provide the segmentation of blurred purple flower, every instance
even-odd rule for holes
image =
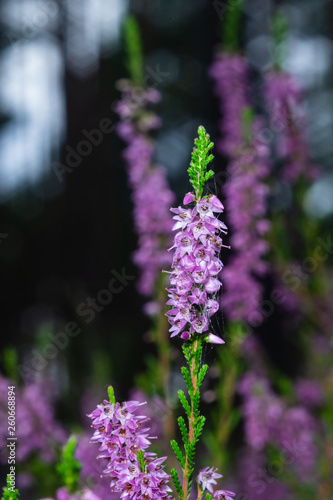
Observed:
[[[272,444],[288,456],[288,463],[303,481],[310,478],[316,460],[317,450],[315,445],[317,426],[314,419],[304,407],[288,407],[285,401],[272,391],[266,378],[249,372],[240,380],[239,391],[243,399],[242,409],[244,418],[246,440],[249,446],[257,452],[262,452],[267,444]]]
[[[308,144],[308,139],[306,130],[307,120],[304,110],[303,101],[303,93],[301,87],[292,75],[284,72],[272,72],[267,75],[264,90],[267,104],[270,114],[272,128],[277,131],[277,152],[285,161],[282,173],[282,177],[289,182],[294,183],[302,176],[310,180],[316,179],[320,173],[320,168],[310,163],[310,152]]]
[[[22,462],[26,460],[35,452],[41,460],[50,463],[55,457],[55,449],[66,441],[66,433],[56,421],[54,413],[54,402],[52,399],[52,393],[49,389],[48,383],[43,383],[36,382],[28,384],[22,388],[16,387],[16,435],[18,443],[16,454],[18,462]],[[6,422],[5,413],[7,416],[7,387],[16,384],[12,381],[0,376],[0,402],[1,422]],[[0,439],[5,456],[1,455],[2,460],[7,461],[5,439],[7,432],[7,428],[1,428]]]
[[[267,207],[266,201],[268,189],[264,182],[268,174],[269,149],[258,140],[258,133],[263,124],[257,117],[248,133],[249,137],[244,138],[244,110],[249,107],[249,98],[248,65],[245,57],[236,54],[218,53],[209,72],[215,82],[215,92],[219,100],[222,119],[219,126],[221,135],[216,148],[232,160],[227,169],[228,178],[223,191],[227,201],[231,233],[230,243],[234,252],[224,273],[225,291],[221,303],[232,321],[242,320],[254,325],[261,323],[260,303],[263,290],[258,278],[266,272],[267,266],[263,259],[268,247],[263,237],[269,228],[269,223],[265,218]]]
[[[248,98],[248,65],[245,57],[237,54],[222,53],[218,53],[215,57],[212,65],[210,69],[210,76],[214,79],[215,83],[214,90],[219,99],[220,111],[223,118],[219,124],[221,138],[217,144],[217,148],[220,153],[227,155],[233,155],[233,153],[241,144],[243,139],[242,134],[242,114],[244,109],[249,105]]]
[[[152,159],[154,151],[154,144],[149,135],[150,131],[160,126],[160,120],[153,112],[149,111],[149,104],[157,102],[160,98],[159,92],[155,89],[141,89],[126,81],[121,81],[122,99],[117,105],[116,109],[122,121],[116,126],[118,134],[128,144],[123,155],[126,161],[129,184],[132,189],[132,197],[134,208],[134,224],[139,239],[138,244],[138,250],[134,253],[133,260],[140,270],[140,276],[138,282],[138,289],[145,297],[152,297],[162,268],[168,266],[171,260],[165,249],[171,240],[172,221],[168,210],[174,199],[174,195],[168,185],[165,169],[161,166],[154,165]]]
[[[317,407],[323,404],[324,399],[324,395],[323,391],[318,382],[312,380],[306,379],[301,379],[296,382],[295,387],[296,397],[300,405],[310,408]]]
[[[267,264],[264,259],[268,249],[268,244],[263,237],[271,226],[266,218],[268,189],[264,182],[268,172],[268,160],[269,152],[268,148],[258,143],[256,136],[256,130],[260,127],[260,122],[257,118],[252,125],[252,136],[246,148],[240,148],[228,167],[228,178],[224,187],[224,191],[229,212],[230,226],[232,230],[230,241],[234,253],[231,257],[224,272],[225,292],[222,298],[222,303],[231,320],[237,321],[242,320],[254,326],[262,321],[260,307],[263,287],[258,278],[267,272]]]

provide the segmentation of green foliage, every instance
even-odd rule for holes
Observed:
[[[205,365],[202,366],[199,372],[198,379],[198,387],[199,389],[208,371],[209,367],[209,366],[205,364]]]
[[[12,490],[12,486],[11,479],[10,475],[7,475],[7,486],[3,488],[3,492],[2,499],[0,500],[17,500],[19,497],[19,493],[17,489],[16,488],[13,492]]]
[[[283,59],[284,54],[283,53],[283,44],[286,38],[288,28],[288,24],[286,16],[280,12],[278,12],[273,16],[272,23],[272,27],[274,43],[274,55],[273,53],[274,66],[276,70],[281,70]]]
[[[108,386],[108,395],[110,403],[115,405],[116,403],[116,401],[113,387],[112,386]]]
[[[210,137],[203,126],[199,126],[198,131],[198,138],[194,140],[195,146],[192,152],[192,159],[188,172],[190,180],[195,192],[197,201],[201,199],[204,187],[206,183],[215,173],[211,170],[207,171],[207,165],[212,161],[214,156],[208,152],[213,148],[214,144],[210,141]]]
[[[238,2],[234,2],[233,5],[229,5],[224,19],[224,23],[222,23],[221,30],[221,35],[223,47],[224,51],[234,52],[238,51],[240,46],[240,30],[241,12],[243,0],[239,0]]]
[[[185,466],[185,458],[182,453],[178,444],[175,440],[171,440],[170,444],[174,452],[176,457],[180,464],[182,468],[183,470]]]
[[[140,465],[141,471],[143,474],[146,470],[146,463],[145,456],[143,450],[139,449],[137,453],[137,457],[139,465]]]
[[[17,352],[15,348],[13,347],[6,347],[3,351],[3,364],[6,375],[12,380],[17,380],[17,373],[18,375],[17,368],[18,364],[17,357]]]
[[[188,392],[190,393],[192,385],[190,374],[187,368],[183,366],[182,368],[181,366],[181,372],[185,381],[187,388]]]
[[[179,500],[183,500],[182,490],[182,486],[179,480],[177,471],[173,468],[171,471],[171,476],[177,492],[179,497]]]
[[[194,434],[194,438],[197,442],[198,441],[202,433],[206,418],[202,415],[197,418],[195,428]]]
[[[187,400],[183,391],[179,389],[178,393],[179,399],[189,419],[191,416],[191,408]]]
[[[183,417],[179,417],[177,420],[181,433],[184,444],[187,444],[188,442],[188,430],[185,421]]]
[[[212,500],[212,495],[208,493],[207,492],[205,499],[208,500]]]
[[[139,85],[143,85],[143,56],[141,38],[139,28],[137,22],[133,16],[129,16],[125,21],[124,26],[124,30],[127,52],[127,65],[131,80],[134,84]]]
[[[242,137],[245,142],[248,143],[251,141],[252,135],[252,127],[255,114],[253,109],[250,107],[245,107],[242,112]]]
[[[61,477],[63,485],[67,488],[70,493],[73,493],[77,490],[80,471],[82,467],[81,463],[74,457],[76,447],[77,443],[77,439],[73,436],[69,438],[67,444],[63,448],[62,454],[60,462],[57,466],[57,471]]]

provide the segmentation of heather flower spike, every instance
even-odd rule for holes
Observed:
[[[223,266],[219,256],[220,249],[224,246],[220,234],[226,233],[227,227],[215,216],[225,210],[222,204],[214,194],[202,198],[203,191],[206,183],[214,174],[212,170],[207,171],[207,165],[213,159],[213,155],[209,153],[213,145],[204,127],[200,126],[198,130],[199,137],[195,141],[195,147],[192,153],[191,166],[188,171],[195,193],[186,193],[184,200],[184,206],[194,202],[194,208],[172,208],[175,222],[173,230],[176,231],[173,248],[175,249],[170,277],[169,300],[166,305],[173,306],[167,314],[171,326],[170,330],[171,338],[177,335],[186,340],[193,338],[198,334],[209,343],[224,343],[219,337],[208,332],[210,319],[220,308],[215,296],[221,286],[221,282],[218,277]]]
[[[136,500],[143,499],[150,500],[157,498],[161,500],[166,499],[171,499],[169,493],[172,489],[167,485],[170,477],[163,469],[165,458],[158,458],[155,453],[146,451],[150,444],[149,428],[144,424],[148,420],[146,416],[135,414],[142,404],[137,401],[129,401],[121,403],[116,402],[113,389],[109,386],[108,391],[111,400],[105,400],[88,416],[92,421],[92,426],[95,430],[92,438],[92,442],[98,443],[100,453],[97,458],[105,461],[104,474],[111,479],[111,491],[119,493],[122,499]]]
[[[214,146],[204,128],[200,125],[188,172],[194,192],[186,194],[183,203],[187,208],[172,208],[175,222],[173,229],[176,233],[174,238],[172,270],[170,276],[169,301],[166,303],[172,307],[167,314],[171,325],[170,332],[172,337],[178,335],[184,340],[183,352],[189,368],[182,367],[182,373],[188,390],[189,402],[182,390],[178,391],[180,401],[185,411],[187,421],[180,415],[178,422],[183,442],[183,452],[175,439],[170,443],[182,469],[182,481],[179,477],[176,469],[172,469],[171,475],[180,500],[187,500],[192,482],[196,445],[202,433],[205,421],[199,410],[200,396],[200,388],[209,367],[201,363],[203,342],[224,343],[222,339],[208,331],[210,318],[220,309],[215,296],[221,285],[218,277],[223,265],[219,258],[220,249],[224,246],[220,234],[226,233],[227,227],[217,218],[217,214],[222,213],[225,208],[215,195],[203,196],[205,185],[214,174],[212,170],[206,170],[213,157],[210,151]],[[198,500],[202,498],[202,491],[207,490],[213,493],[212,485],[216,483],[215,479],[222,477],[214,468],[201,470],[198,480]],[[193,208],[187,207],[193,203]]]

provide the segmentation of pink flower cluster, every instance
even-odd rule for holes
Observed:
[[[105,399],[88,417],[92,419],[92,426],[96,429],[91,440],[100,444],[100,454],[98,458],[107,460],[107,467],[104,473],[111,478],[111,487],[113,491],[121,493],[120,498],[135,500],[166,499],[170,498],[168,494],[171,490],[168,484],[170,476],[165,473],[162,464],[166,457],[158,458],[155,453],[144,452],[151,443],[148,433],[149,429],[142,425],[148,420],[145,416],[134,415],[134,412],[143,404],[136,401],[130,401],[122,403],[111,404]],[[144,453],[145,466],[143,471],[138,458],[138,451]]]
[[[172,230],[179,230],[174,238],[174,246],[175,250],[173,258],[172,271],[170,275],[169,300],[167,304],[173,307],[167,314],[171,325],[171,337],[181,334],[181,338],[186,339],[190,338],[192,334],[197,333],[201,334],[208,332],[209,324],[209,318],[216,313],[219,308],[218,302],[213,298],[221,285],[218,277],[223,265],[218,256],[223,243],[219,235],[221,231],[225,233],[227,228],[224,223],[216,218],[215,213],[223,213],[224,207],[215,195],[196,201],[193,209],[185,209],[181,207],[170,209],[176,215],[172,218],[176,221]],[[184,206],[195,200],[193,193],[188,193],[184,199]],[[220,338],[212,335],[207,340],[223,343]]]

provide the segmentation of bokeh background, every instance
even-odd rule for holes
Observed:
[[[41,350],[52,334],[63,332],[68,321],[75,321],[82,331],[45,367],[45,375],[56,381],[59,398],[58,415],[67,426],[79,421],[80,402],[87,387],[113,381],[119,393],[125,396],[134,383],[134,376],[145,368],[145,353],[155,351],[146,334],[150,321],[142,311],[144,300],[137,292],[134,279],[88,324],[77,313],[77,306],[106,286],[113,270],[137,277],[138,272],[131,259],[138,242],[133,229],[132,208],[122,152],[124,145],[113,130],[70,172],[66,172],[60,180],[55,171],[55,162],[63,165],[70,147],[75,150],[87,131],[98,128],[102,119],[109,118],[113,124],[118,120],[114,107],[120,96],[114,82],[128,76],[121,25],[128,13],[135,14],[140,26],[145,56],[144,72],[147,83],[162,92],[163,98],[156,108],[163,124],[157,135],[156,161],[167,168],[170,184],[180,201],[188,186],[186,171],[198,125],[203,123],[214,141],[217,137],[219,113],[208,72],[221,28],[220,3],[209,0],[58,0],[1,0],[0,95],[0,189],[1,353],[11,346],[16,347],[19,365],[30,359],[33,349]],[[323,166],[324,174],[307,192],[304,208],[309,217],[330,228],[333,211],[333,57],[333,2],[328,0],[271,1],[266,0],[245,1],[242,14],[242,45],[250,63],[255,101],[262,93],[258,73],[269,69],[272,61],[271,14],[277,9],[286,14],[289,24],[285,48],[284,67],[301,81],[305,89],[306,105],[310,118],[310,139],[314,162]],[[288,372],[295,367],[293,356],[288,361],[288,339],[277,341],[279,318],[272,318],[272,337],[263,341]],[[279,205],[290,205],[290,190],[287,184],[279,195]],[[216,171],[225,169],[225,161],[217,154],[213,165]]]

